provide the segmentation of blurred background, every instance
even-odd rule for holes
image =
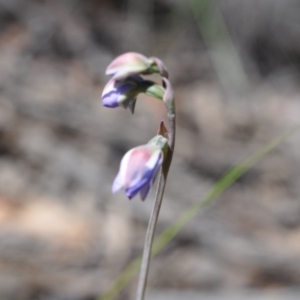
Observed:
[[[105,291],[125,266],[142,251],[146,228],[153,202],[154,191],[143,204],[138,198],[129,202],[122,193],[111,195],[111,184],[118,170],[120,159],[129,148],[146,143],[157,131],[159,120],[166,119],[163,104],[141,95],[134,116],[122,109],[108,109],[101,106],[101,92],[108,79],[104,74],[106,67],[112,59],[123,52],[134,51],[161,58],[168,67],[177,98],[178,130],[176,149],[157,230],[161,232],[192,204],[201,199],[211,186],[231,168],[259,149],[270,140],[300,121],[300,2],[296,0],[199,0],[185,1],[175,0],[129,1],[115,0],[0,0],[0,300],[92,300]],[[152,261],[147,295],[149,300],[168,299],[299,299],[297,289],[300,285],[300,135],[296,134],[269,155],[203,211]],[[119,295],[118,299],[132,299],[135,292],[136,280]]]

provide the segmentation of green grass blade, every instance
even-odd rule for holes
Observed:
[[[287,131],[273,140],[243,162],[233,168],[214,185],[199,202],[197,202],[189,208],[175,221],[155,239],[152,251],[152,256],[157,255],[182,229],[188,223],[200,212],[202,208],[208,204],[218,196],[235,182],[244,174],[267,155],[267,154],[278,146],[289,137],[298,130],[300,126],[298,125]],[[141,255],[131,262],[117,278],[108,290],[98,297],[98,300],[112,300],[121,292],[134,277],[139,269],[141,260]]]
[[[222,14],[218,6],[215,1],[207,0],[189,0],[189,7],[194,17],[199,30],[208,49],[207,49],[221,84],[227,86],[227,88],[234,87],[239,88],[248,85],[248,77],[245,71],[239,55],[234,44],[225,22]],[[227,73],[230,68],[230,74]]]

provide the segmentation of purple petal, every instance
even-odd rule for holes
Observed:
[[[137,87],[140,79],[138,78],[132,77],[134,78],[128,78],[128,80],[122,82],[116,81],[112,79],[108,82],[104,88],[102,95],[102,102],[103,106],[113,108],[118,107],[121,103],[125,101],[130,102],[132,95]]]
[[[117,91],[112,91],[106,94],[102,97],[102,102],[103,106],[111,108],[114,108],[119,106],[118,100],[119,96],[116,92]]]
[[[145,173],[144,173],[142,178],[133,185],[129,187],[125,190],[125,192],[129,199],[133,198],[145,185],[149,185],[152,181],[157,171],[157,169],[146,169]]]
[[[140,194],[142,202],[143,201],[145,200],[149,192],[152,185],[152,180],[150,183],[145,185],[145,186],[140,189]]]
[[[129,199],[131,199],[138,194],[138,193],[143,186],[147,185],[149,181],[148,180],[150,179],[146,178],[142,178],[141,180],[137,182],[134,186],[130,187],[125,190],[125,193]]]

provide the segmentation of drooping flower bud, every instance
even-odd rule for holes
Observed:
[[[156,136],[146,145],[140,146],[132,149],[127,152],[122,159],[121,162],[119,171],[113,183],[112,192],[114,193],[123,188],[125,189],[125,193],[130,200],[140,192],[141,199],[145,200],[152,186],[158,171],[163,162],[164,156],[163,150],[168,141],[163,136]]]
[[[129,52],[119,56],[112,61],[106,70],[106,75],[110,75],[116,80],[120,80],[124,79],[129,76],[134,75],[157,73],[159,72],[159,68],[158,68],[154,59],[149,58],[139,53],[133,52]]]

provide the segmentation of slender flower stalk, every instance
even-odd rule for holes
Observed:
[[[175,145],[176,123],[175,104],[172,86],[168,79],[169,75],[166,67],[160,59],[155,57],[147,57],[139,53],[129,52],[119,56],[113,60],[106,70],[106,74],[112,77],[105,87],[102,94],[102,102],[103,106],[113,108],[120,106],[130,109],[133,114],[138,94],[143,93],[163,101],[166,107],[167,111],[169,127],[169,132],[166,128],[163,122],[161,122],[158,134],[145,145],[134,148],[128,151],[124,156],[121,162],[119,171],[114,181],[112,188],[113,194],[123,187],[129,200],[138,194],[140,194],[142,200],[145,200],[158,172],[160,173],[157,188],[153,210],[151,214],[146,235],[142,261],[136,297],[136,300],[143,300],[147,283],[153,240],[157,222],[162,202],[169,169],[171,164]],[[152,81],[144,79],[141,75],[148,75],[158,73],[162,78],[162,86]]]
[[[169,125],[168,142],[169,147],[164,161],[162,167],[159,177],[154,206],[149,222],[146,235],[143,254],[136,296],[136,300],[142,300],[144,299],[148,276],[153,242],[155,231],[160,210],[162,202],[168,175],[169,170],[172,160],[175,145],[176,127],[176,119],[175,102],[171,85],[167,78],[163,78],[163,82],[165,86],[166,90],[165,95],[163,99],[167,109]],[[166,134],[167,131],[162,122],[159,132],[161,134]]]

